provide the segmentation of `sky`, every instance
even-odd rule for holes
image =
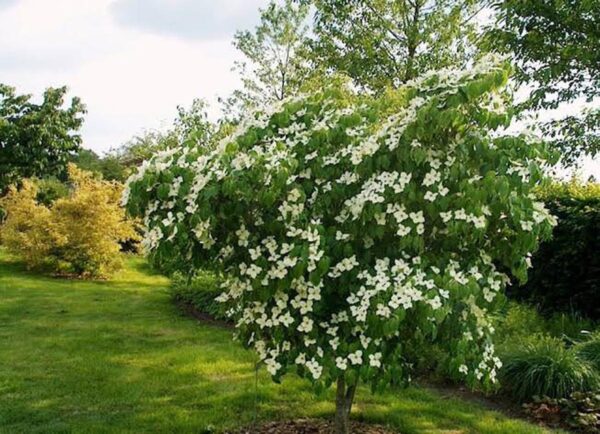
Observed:
[[[258,8],[267,4],[266,0],[117,0],[0,0],[0,81],[18,88],[16,92],[40,95],[47,87],[67,85],[71,96],[80,96],[88,110],[82,132],[84,146],[100,153],[120,145],[146,129],[163,128],[175,118],[177,105],[188,105],[197,97],[205,98],[211,105],[210,114],[215,118],[219,111],[217,96],[227,96],[239,83],[239,77],[230,69],[239,55],[232,45],[232,37],[237,29],[252,29],[258,21]]]
[[[231,44],[235,30],[253,29],[259,20],[258,8],[266,6],[267,0],[0,0],[0,82],[15,86],[18,93],[28,93],[39,96],[47,87],[68,85],[70,96],[80,96],[88,110],[82,130],[83,146],[101,154],[124,143],[145,130],[166,128],[175,117],[177,105],[189,106],[194,98],[204,98],[210,103],[209,114],[215,120],[221,111],[216,97],[229,95],[239,84],[239,77],[230,69],[241,56]],[[600,179],[600,161],[587,158],[578,172],[585,178],[592,174]],[[571,170],[561,172],[563,176],[570,176]]]

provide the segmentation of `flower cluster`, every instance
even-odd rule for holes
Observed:
[[[394,96],[377,99],[352,94],[348,89],[333,88],[288,100],[247,117],[233,134],[206,150],[181,147],[155,157],[130,179],[124,200],[132,211],[144,216],[147,250],[168,268],[186,271],[198,266],[216,267],[228,276],[219,299],[228,306],[243,343],[254,348],[272,375],[278,378],[291,366],[315,382],[330,382],[343,375],[375,384],[409,379],[412,362],[408,349],[427,338],[449,344],[449,362],[456,374],[472,382],[493,383],[499,363],[493,352],[488,314],[502,301],[502,291],[510,278],[496,269],[499,264],[517,278],[525,278],[530,253],[536,249],[538,239],[549,235],[554,219],[530,196],[531,189],[542,181],[540,168],[546,153],[542,145],[517,137],[500,137],[490,131],[509,122],[508,111],[499,107],[508,69],[494,59],[486,59],[469,71],[439,70],[409,83]]]

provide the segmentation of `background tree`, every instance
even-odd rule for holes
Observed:
[[[495,26],[489,30],[487,37],[489,45],[495,49],[512,55],[518,66],[515,76],[519,83],[526,85],[532,89],[523,108],[535,110],[557,108],[562,104],[582,99],[588,102],[597,101],[600,93],[600,2],[592,0],[576,0],[572,1],[554,0],[524,1],[514,0],[502,0],[494,4],[497,15]],[[562,152],[564,163],[572,164],[582,155],[596,155],[600,149],[600,110],[596,109],[574,114],[548,122],[543,127],[547,135]]]
[[[311,54],[315,63],[331,70],[347,74],[359,85],[367,89],[379,91],[389,86],[396,87],[427,70],[450,66],[464,66],[473,53],[473,39],[475,35],[477,14],[482,8],[481,2],[473,0],[307,0],[302,3],[311,3],[315,6],[314,37],[311,44],[313,49]]]
[[[127,168],[116,155],[110,153],[102,157],[97,154],[93,151],[89,149],[82,148],[71,158],[71,162],[75,163],[79,168],[96,174],[101,175],[102,179],[124,182],[129,174]]]
[[[304,53],[307,43],[307,24],[308,6],[295,4],[290,0],[285,0],[281,3],[272,0],[266,8],[260,10],[260,24],[252,31],[238,31],[234,38],[234,46],[245,56],[245,60],[236,62],[233,69],[239,73],[242,83],[242,88],[237,90],[228,98],[223,101],[225,114],[235,118],[243,111],[255,106],[282,100],[288,96],[295,94],[308,74]]]
[[[216,132],[218,128],[208,119],[206,102],[201,99],[194,99],[189,107],[177,106],[177,115],[169,127],[162,130],[147,130],[131,139],[119,147],[110,151],[104,156],[95,162],[90,161],[89,168],[85,164],[88,158],[86,151],[80,153],[79,161],[84,164],[83,168],[87,170],[94,170],[101,172],[105,179],[114,179],[123,181],[127,176],[145,160],[149,159],[158,153],[177,146],[182,143],[197,146],[204,146]],[[93,166],[97,166],[96,170]]]
[[[553,220],[542,204],[532,199],[532,189],[544,181],[541,169],[547,155],[545,145],[518,137],[500,136],[491,131],[509,125],[511,113],[504,105],[508,68],[489,59],[469,69],[428,74],[399,89],[376,98],[356,95],[347,88],[327,88],[308,96],[294,98],[248,116],[233,134],[211,149],[183,146],[157,154],[129,179],[123,198],[129,211],[145,219],[145,249],[171,272],[192,273],[201,268],[214,268],[229,277],[219,298],[228,307],[241,343],[254,348],[275,380],[291,370],[312,381],[318,390],[336,384],[336,431],[347,434],[349,414],[359,380],[376,390],[391,385],[405,385],[425,342],[437,341],[444,345],[448,373],[455,378],[490,387],[501,364],[494,354],[490,313],[503,302],[502,291],[509,277],[495,267],[499,265],[521,280],[526,280],[529,254],[537,248],[538,239],[550,236]]]
[[[46,89],[41,104],[31,103],[31,95],[18,95],[13,87],[0,83],[0,193],[6,190],[7,186],[26,177],[53,175],[64,175],[69,157],[79,149],[81,138],[77,133],[83,122],[84,107],[79,98],[72,98],[70,106],[64,108],[66,87]]]

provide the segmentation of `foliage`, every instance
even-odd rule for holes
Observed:
[[[236,432],[258,421],[322,417],[332,412],[331,394],[313,395],[307,382],[289,375],[282,385],[273,384],[265,370],[255,371],[256,355],[231,342],[231,331],[182,316],[174,309],[167,291],[169,280],[155,274],[139,256],[126,256],[124,269],[108,281],[63,280],[29,273],[0,247],[0,320],[3,347],[0,353],[0,375],[3,391],[0,395],[0,433],[41,433],[48,434],[113,432],[126,433],[199,433],[213,425],[217,433]],[[428,431],[481,433],[549,434],[547,430],[489,409],[479,403],[439,394],[435,390],[413,387],[400,394],[391,392],[368,398],[363,387],[357,397],[365,402],[352,416],[369,423],[384,424],[405,434],[421,434]],[[45,403],[41,407],[31,403]]]
[[[600,432],[600,391],[593,392],[575,392],[567,398],[555,399],[544,397],[536,397],[534,401],[525,405],[527,413],[540,420],[555,426],[560,424],[584,433],[596,433]]]
[[[57,199],[68,196],[69,192],[69,186],[65,183],[54,177],[47,178],[43,178],[35,181],[37,191],[35,201],[42,205],[49,206],[57,200]]]
[[[481,2],[472,0],[420,0],[410,1],[378,0],[374,1],[314,0],[315,12],[315,22],[311,56],[314,63],[328,69],[348,74],[358,85],[368,89],[380,91],[390,86],[395,87],[429,70],[450,66],[464,66],[473,53],[473,39],[475,35],[475,19]]]
[[[196,98],[192,101],[191,105],[187,108],[181,105],[177,106],[177,117],[174,119],[172,131],[180,142],[190,141],[195,145],[200,145],[207,142],[216,132],[216,126],[208,120],[208,116],[207,111],[208,105],[205,100]]]
[[[590,334],[587,339],[582,342],[578,343],[575,347],[579,357],[587,361],[593,365],[598,372],[600,372],[600,329]]]
[[[503,366],[500,372],[500,379],[503,387],[510,391],[515,397],[523,401],[529,400],[534,396],[548,396],[552,398],[568,397],[572,392],[595,390],[600,384],[599,375],[587,361],[580,359],[572,348],[566,348],[564,344],[560,339],[548,336],[538,335],[532,335],[527,338],[517,340],[504,350],[501,356]]]
[[[220,303],[216,300],[222,291],[217,278],[214,274],[204,270],[195,273],[192,279],[177,273],[172,277],[171,293],[175,301],[191,305],[200,312],[205,313],[218,320],[226,320],[227,316],[224,311],[222,303]]]
[[[244,61],[235,63],[234,69],[240,74],[243,87],[235,91],[224,103],[225,113],[230,116],[237,117],[243,112],[258,106],[281,100],[297,93],[308,74],[305,49],[307,42],[307,34],[308,28],[306,23],[308,12],[308,6],[295,4],[290,0],[285,0],[280,3],[271,1],[266,8],[260,10],[261,22],[253,31],[238,31],[234,38],[234,45],[245,57]]]
[[[72,190],[68,196],[56,199],[50,207],[37,202],[38,188],[34,182],[25,180],[21,189],[11,187],[6,197],[2,199],[2,206],[7,210],[7,217],[1,229],[2,242],[11,251],[21,256],[30,267],[48,267],[54,272],[80,275],[86,277],[104,276],[120,267],[119,250],[119,241],[138,237],[131,222],[126,219],[123,211],[118,204],[122,189],[121,184],[97,180],[89,173],[70,165],[68,169]]]
[[[87,149],[81,149],[71,158],[71,162],[75,163],[80,169],[101,175],[102,179],[121,182],[125,181],[128,176],[127,166],[115,155],[111,154],[102,157],[98,156],[94,151]]]
[[[564,102],[571,102],[583,97],[588,103],[600,96],[600,52],[597,48],[600,44],[600,8],[595,0],[570,1],[556,0],[522,1],[518,0],[502,0],[496,2],[497,22],[488,35],[489,44],[495,49],[512,54],[519,66],[516,77],[519,82],[529,85],[532,90],[526,107],[534,109],[552,109]],[[600,149],[600,111],[596,109],[547,123],[544,129],[563,152],[563,162],[571,164],[582,154],[596,155]]]
[[[186,142],[191,146],[200,146],[207,143],[213,135],[217,133],[215,125],[208,120],[206,102],[201,99],[194,99],[191,105],[187,108],[183,106],[177,106],[177,115],[171,127],[165,130],[148,130],[134,137],[118,148],[112,150],[103,160],[115,159],[124,167],[128,175],[144,161],[158,153],[174,147],[182,142]]]
[[[568,342],[578,342],[588,333],[598,328],[598,324],[577,314],[563,312],[543,314],[534,306],[510,300],[497,314],[494,326],[496,330],[496,337],[499,345],[509,344],[514,341],[535,334],[543,334],[554,337],[564,339]]]
[[[39,104],[31,102],[31,95],[17,95],[15,88],[0,83],[0,194],[6,190],[10,184],[18,183],[22,178],[64,174],[69,155],[78,150],[82,138],[76,133],[83,123],[84,107],[78,98],[72,98],[70,106],[63,108],[65,95],[67,91],[66,87],[48,89],[44,92],[43,101]]]
[[[565,183],[556,183],[537,189],[536,195],[557,218],[559,223],[554,230],[552,240],[541,244],[539,251],[532,257],[533,268],[530,272],[529,280],[525,286],[511,288],[510,293],[519,299],[526,299],[540,305],[544,310],[561,311],[575,311],[592,318],[600,319],[600,238],[600,183],[582,183],[576,180]]]
[[[130,178],[123,198],[130,212],[144,217],[146,249],[171,269],[186,273],[209,265],[230,275],[221,297],[236,322],[241,343],[254,347],[276,381],[290,369],[313,381],[317,390],[338,381],[338,391],[347,387],[345,414],[359,378],[376,389],[409,381],[411,366],[410,354],[418,351],[423,341],[438,340],[447,344],[452,372],[472,383],[493,384],[499,360],[494,356],[488,313],[503,301],[502,290],[509,278],[494,267],[497,262],[519,279],[526,279],[528,254],[536,249],[538,238],[550,236],[553,220],[541,203],[532,199],[532,188],[543,181],[540,165],[547,156],[543,144],[525,138],[492,135],[490,131],[509,122],[510,114],[502,104],[502,90],[508,79],[508,67],[487,59],[468,71],[445,70],[428,74],[379,99],[356,96],[346,89],[327,89],[310,96],[294,98],[247,118],[232,136],[223,140],[211,151],[183,146],[155,157]]]
[[[178,136],[171,130],[165,131],[151,130],[147,130],[135,136],[118,148],[111,151],[111,154],[115,156],[125,167],[132,168],[139,167],[143,161],[149,159],[156,154],[160,152],[175,146],[178,144]]]

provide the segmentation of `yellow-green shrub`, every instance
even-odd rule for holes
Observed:
[[[29,267],[46,268],[61,274],[74,274],[86,277],[106,276],[120,267],[119,242],[128,239],[137,238],[133,223],[126,218],[124,211],[119,205],[122,188],[121,184],[96,179],[88,172],[83,171],[72,165],[68,168],[71,188],[67,196],[58,199],[48,206],[36,202],[37,186],[35,181],[26,180],[20,189],[11,188],[7,196],[0,201],[7,214],[6,219],[0,230],[1,241],[11,251],[21,256]]]

